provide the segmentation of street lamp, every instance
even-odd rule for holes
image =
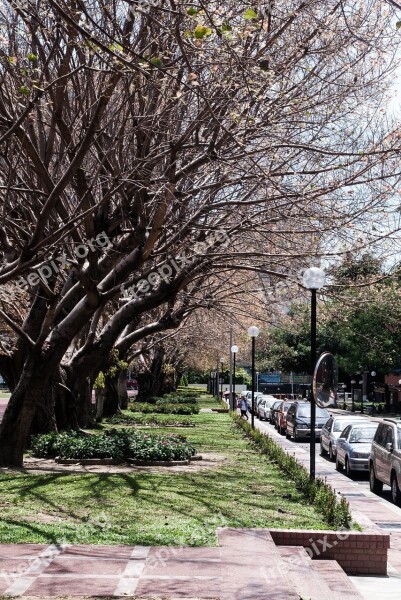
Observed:
[[[232,403],[231,410],[235,410],[236,406],[236,372],[235,374],[236,368],[236,354],[239,350],[238,346],[234,345],[231,347],[231,351],[233,359],[233,386],[234,392],[232,396]]]
[[[361,396],[361,414],[365,413],[364,412],[364,404],[363,389],[361,388],[362,391]],[[359,385],[363,386],[364,380],[363,382],[363,379],[359,381]]]
[[[222,400],[223,398],[223,372],[224,362],[224,358],[220,358],[221,369],[220,390],[220,394]]]
[[[354,387],[356,383],[356,380],[352,379],[350,383],[351,383],[351,388],[352,406],[352,412],[355,412],[355,402]]]
[[[316,302],[317,290],[321,289],[325,283],[325,274],[322,269],[315,267],[311,267],[306,270],[303,275],[303,283],[305,287],[311,291],[311,372],[313,377],[316,360]],[[316,464],[316,407],[313,390],[313,385],[311,385],[311,427],[310,450],[310,476],[311,480],[315,480]]]
[[[252,404],[251,425],[254,429],[254,423],[255,401],[255,343],[258,336],[260,332],[259,328],[255,326],[251,326],[248,330],[248,334],[252,341]]]

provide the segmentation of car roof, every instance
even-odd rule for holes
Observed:
[[[346,419],[352,421],[367,421],[367,419],[363,417],[359,417],[355,415],[349,415],[351,416],[343,415],[332,415],[333,419],[338,420],[336,419],[341,420]]]

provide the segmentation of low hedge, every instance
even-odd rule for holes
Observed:
[[[194,427],[195,425],[191,419],[185,416],[177,417],[161,414],[153,414],[155,413],[145,414],[123,412],[114,415],[106,420],[107,423],[115,424],[138,425],[142,426],[153,425],[163,427]]]
[[[350,528],[352,523],[352,517],[350,511],[348,502],[343,497],[339,500],[332,488],[319,477],[312,481],[308,472],[294,457],[288,454],[270,438],[256,429],[252,429],[250,424],[242,419],[238,414],[231,413],[236,425],[244,430],[247,436],[262,452],[270,457],[295,483],[297,487],[306,497],[324,516],[330,525],[337,528]]]
[[[164,403],[152,405],[145,403],[133,403],[130,408],[133,412],[140,412],[144,414],[153,413],[167,414],[186,415],[198,414],[200,410],[200,406],[196,403],[197,404],[178,404]]]
[[[31,448],[34,456],[45,458],[53,458],[57,456],[63,459],[74,459],[107,458],[116,459],[122,462],[127,459],[156,460],[168,461],[173,460],[187,460],[196,453],[195,448],[184,436],[173,434],[161,435],[138,431],[126,430],[113,430],[99,435],[74,432],[58,434],[54,433],[34,436],[31,441]]]
[[[191,397],[175,395],[166,395],[165,397],[161,397],[156,401],[156,405],[169,404],[197,404],[197,397],[195,396]]]

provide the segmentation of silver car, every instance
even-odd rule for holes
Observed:
[[[330,417],[323,427],[322,429],[320,441],[320,451],[321,455],[325,455],[328,451],[330,460],[335,461],[337,440],[344,429],[349,425],[359,422],[366,423],[366,419],[353,415],[348,416],[346,415],[335,415]]]
[[[246,395],[246,399],[249,411],[252,412],[252,392],[250,391],[248,391]],[[254,392],[254,396],[255,410],[256,412],[257,401],[260,396],[262,396],[262,393],[260,392]]]
[[[344,466],[347,476],[351,476],[354,471],[362,471],[368,473],[369,469],[369,459],[373,440],[379,423],[370,422],[365,420],[365,423],[357,423],[348,425],[343,431],[337,441],[336,467],[337,471],[342,471]]]
[[[268,398],[262,397],[258,403],[257,410],[257,416],[258,416],[260,420],[269,420],[270,418],[270,410],[274,403],[277,402],[277,399],[273,397]]]

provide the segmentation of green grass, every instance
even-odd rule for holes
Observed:
[[[215,532],[217,526],[327,529],[328,525],[282,472],[264,456],[258,453],[233,424],[229,414],[202,413],[192,417],[197,427],[186,430],[185,434],[195,445],[198,451],[224,455],[228,461],[219,467],[186,473],[165,472],[159,473],[105,474],[42,474],[38,475],[16,472],[0,475],[1,495],[0,541],[4,543],[27,542],[46,543],[53,542],[160,545],[210,545],[216,543]],[[219,402],[206,397],[203,406],[220,406]],[[183,434],[183,430],[163,427],[163,432],[170,431]]]

